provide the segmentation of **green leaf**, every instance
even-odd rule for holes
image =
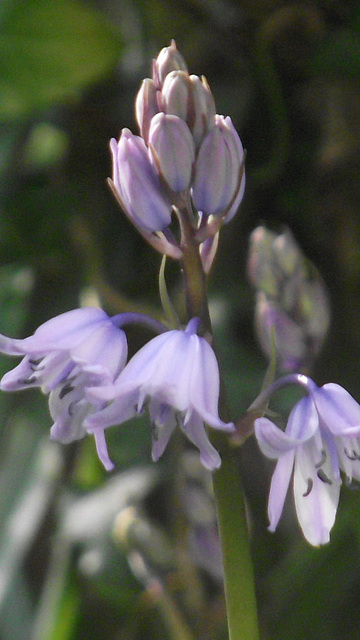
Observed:
[[[25,115],[33,109],[46,106],[52,102],[76,97],[79,91],[89,84],[101,78],[115,65],[121,50],[120,38],[104,20],[100,13],[75,0],[16,0],[0,18],[0,118],[4,120]]]

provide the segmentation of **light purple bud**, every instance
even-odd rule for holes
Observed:
[[[187,66],[185,60],[178,50],[175,41],[172,39],[171,45],[162,49],[153,64],[153,77],[158,88],[161,88],[166,76],[172,71],[180,70],[187,71]]]
[[[235,200],[239,204],[239,194],[243,194],[244,171],[243,173],[244,153],[240,139],[229,117],[216,115],[214,126],[205,137],[201,145],[196,163],[195,176],[193,187],[193,199],[195,207],[206,215],[223,215],[228,213],[228,209],[233,207]]]
[[[158,102],[157,97],[158,91],[153,80],[145,78],[142,83],[135,102],[135,113],[141,136],[147,143],[149,133],[150,123],[153,116],[159,112]]]
[[[158,113],[151,121],[149,136],[149,142],[154,153],[155,163],[160,174],[166,182],[171,190],[177,193],[186,190],[190,185],[193,163],[195,159],[195,151],[194,142],[187,124],[177,116]]]
[[[158,176],[150,161],[147,148],[142,138],[132,134],[128,129],[123,129],[119,142],[112,138],[110,144],[113,162],[113,180],[120,201],[127,215],[135,224],[152,232],[159,231],[170,225],[171,219],[171,204],[164,193]]]
[[[169,114],[176,115],[189,124],[189,107],[192,101],[192,85],[188,73],[184,71],[173,71],[166,76],[161,93],[162,97],[162,106],[165,113]]]
[[[204,137],[215,123],[215,119],[216,111],[214,99],[207,82],[203,76],[201,79],[195,75],[191,75],[190,80],[192,85],[195,119],[193,124],[192,131],[196,147],[199,147]]]

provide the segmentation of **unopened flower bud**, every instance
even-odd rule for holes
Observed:
[[[196,163],[195,177],[193,187],[193,199],[195,207],[206,215],[225,215],[237,200],[237,206],[240,202],[238,195],[243,195],[244,183],[244,173],[243,169],[244,153],[240,139],[229,117],[216,115],[214,125],[202,142],[198,155]]]
[[[137,225],[153,232],[162,230],[171,223],[171,204],[163,192],[159,177],[150,161],[147,148],[142,138],[132,134],[128,129],[123,129],[119,142],[112,138],[110,145],[113,162],[113,181],[120,201],[126,214]]]
[[[279,269],[285,274],[290,275],[292,274],[303,265],[304,257],[299,246],[296,242],[294,237],[289,229],[285,229],[281,234],[275,237],[273,245],[274,256]]]
[[[190,79],[192,86],[194,110],[194,119],[192,127],[192,132],[196,147],[199,147],[204,137],[212,127],[215,122],[216,109],[214,99],[207,82],[203,76],[201,79],[195,75],[190,75]]]
[[[135,113],[141,136],[147,143],[149,133],[150,123],[154,115],[158,113],[159,111],[157,96],[158,91],[153,80],[145,78],[142,83],[135,102]]]
[[[188,73],[184,71],[171,71],[166,77],[161,91],[162,101],[162,106],[165,113],[175,115],[176,115],[188,123],[189,109],[189,105],[192,100],[192,85]]]
[[[278,289],[278,280],[273,265],[273,246],[275,241],[278,236],[276,233],[270,231],[263,226],[258,226],[251,234],[249,241],[249,251],[247,265],[248,275],[252,285],[258,290],[262,291],[272,298],[276,298]]]
[[[153,77],[157,87],[161,88],[167,74],[173,71],[180,70],[187,71],[187,66],[183,57],[177,49],[174,39],[169,47],[165,47],[161,50],[153,64]]]
[[[192,168],[195,157],[195,151],[194,142],[189,129],[185,122],[177,116],[160,113],[155,115],[151,122],[149,137],[149,143],[154,156],[156,166],[160,175],[164,179],[171,190],[177,193],[188,189],[190,184],[192,172]]]
[[[303,331],[286,313],[280,304],[267,298],[263,292],[259,292],[256,299],[255,320],[257,334],[261,347],[268,358],[271,359],[272,353],[272,340],[275,339],[276,354],[283,371],[297,371],[301,369],[307,359],[307,352],[306,337]]]

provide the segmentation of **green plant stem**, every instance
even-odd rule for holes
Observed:
[[[213,429],[211,439],[214,445],[219,451],[222,458],[222,465],[213,475],[213,482],[223,560],[225,594],[226,600],[229,635],[229,640],[259,640],[259,635],[253,571],[250,550],[244,498],[239,470],[239,457],[236,449],[231,446],[226,435]],[[193,237],[190,223],[187,224],[186,211],[182,211],[182,242],[183,258],[182,264],[188,316],[201,318],[201,332],[211,341],[212,334],[206,291],[206,281],[200,259],[198,246]],[[224,391],[221,389],[220,408],[225,406]]]
[[[239,457],[235,449],[231,448],[227,442],[220,448],[220,439],[225,440],[226,436],[216,433],[216,438],[212,438],[212,442],[216,441],[217,448],[221,451],[222,465],[213,475],[213,484],[222,554],[223,558],[224,582],[229,632],[229,640],[259,640],[259,634],[253,569],[250,551],[249,538],[244,498],[239,470]]]

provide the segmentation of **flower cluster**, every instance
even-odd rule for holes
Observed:
[[[213,96],[204,77],[189,74],[185,62],[173,41],[170,46],[163,49],[153,63],[152,78],[144,79],[134,105],[141,136],[136,136],[127,129],[122,130],[119,141],[112,139],[110,144],[113,162],[113,175],[111,186],[126,215],[148,241],[162,253],[178,258],[182,255],[181,244],[176,241],[169,228],[173,211],[180,217],[185,215],[199,231],[199,243],[214,237],[223,221],[227,222],[234,216],[243,197],[245,185],[244,152],[240,139],[229,117],[216,114]]]
[[[144,238],[162,254],[181,260],[189,322],[185,329],[169,329],[148,316],[136,313],[125,313],[110,317],[99,308],[81,308],[63,314],[41,325],[31,337],[19,340],[0,335],[0,352],[23,357],[19,365],[2,377],[0,388],[9,392],[38,386],[48,397],[52,420],[51,438],[65,444],[93,434],[99,458],[108,471],[114,466],[108,454],[105,430],[147,413],[152,427],[152,460],[159,460],[177,426],[198,449],[202,465],[212,471],[221,465],[220,455],[208,439],[207,428],[233,433],[235,424],[222,422],[218,412],[220,377],[216,356],[206,336],[211,334],[205,282],[215,254],[220,226],[232,219],[243,197],[245,185],[244,149],[229,117],[216,114],[214,99],[205,78],[191,75],[174,42],[153,61],[152,78],[145,78],[136,98],[135,109],[140,136],[123,129],[119,141],[110,140],[113,165],[111,187],[123,210]],[[343,474],[348,482],[360,479],[360,406],[340,385],[327,384],[320,388],[302,373],[293,373],[266,386],[237,425],[236,445],[253,428],[262,453],[277,462],[271,483],[268,511],[272,532],[278,526],[292,474],[297,516],[306,539],[314,546],[328,542],[335,518]],[[327,294],[320,276],[304,257],[289,230],[277,235],[259,226],[251,236],[248,272],[257,293],[256,312],[258,336],[265,352],[270,355],[274,334],[280,368],[292,372],[309,367],[320,347],[330,322]],[[271,394],[283,386],[296,383],[308,392],[292,409],[284,432],[265,416]],[[123,325],[141,322],[157,334],[128,360],[127,339]],[[204,532],[203,522],[196,531],[216,556],[215,530]],[[163,281],[159,288],[165,309],[172,307]],[[173,215],[178,219],[178,231],[174,234]]]
[[[306,259],[289,228],[278,234],[270,231],[261,225],[251,233],[248,261],[248,272],[250,280],[256,291],[255,321],[257,334],[261,347],[267,356],[271,357],[272,346],[271,329],[274,333],[278,364],[283,371],[292,372],[308,370],[322,345],[330,324],[330,313],[328,297],[325,285],[319,273],[313,264]]]
[[[268,457],[278,461],[271,482],[268,510],[271,531],[275,531],[281,515],[291,476],[294,470],[294,497],[298,519],[305,537],[313,546],[329,542],[330,532],[335,520],[341,484],[341,471],[349,484],[353,479],[360,480],[360,406],[346,390],[337,384],[329,383],[319,388],[311,379],[297,374],[295,378],[288,376],[273,385],[278,389],[283,384],[297,382],[306,388],[309,395],[298,402],[291,412],[284,432],[266,417],[255,420],[255,433],[262,452]]]
[[[177,424],[199,449],[202,462],[209,470],[218,467],[221,462],[219,455],[209,442],[204,423],[216,429],[233,430],[233,425],[222,422],[218,416],[219,372],[215,354],[206,340],[196,334],[198,319],[191,320],[185,330],[165,331],[147,343],[127,364],[127,339],[121,325],[132,320],[139,321],[138,315],[123,314],[110,318],[99,308],[81,308],[63,314],[46,322],[37,329],[33,336],[20,340],[0,336],[0,350],[4,353],[24,356],[20,364],[2,378],[1,389],[8,392],[37,386],[49,396],[49,407],[54,423],[51,429],[51,439],[66,443],[82,438],[89,432],[94,434],[99,457],[107,470],[114,468],[108,454],[104,433],[104,428],[124,422],[147,409],[152,423],[153,459],[157,460],[162,454]],[[143,321],[151,320],[144,316]]]

